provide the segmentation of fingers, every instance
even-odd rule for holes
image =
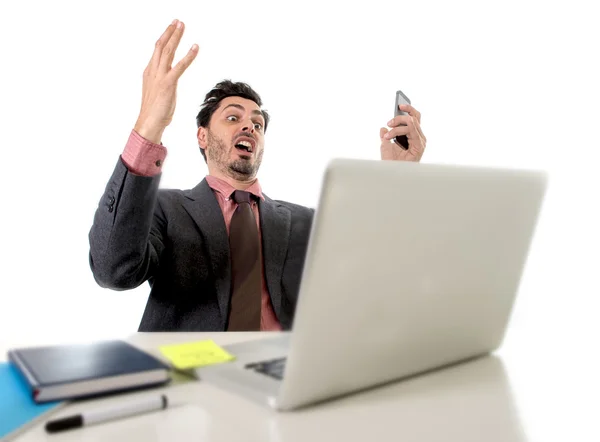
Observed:
[[[398,115],[391,119],[387,124],[389,127],[393,127],[401,125],[405,126],[412,122],[412,117],[409,115]]]
[[[410,138],[415,138],[418,136],[425,139],[418,120],[414,117],[410,115],[400,115],[395,117],[388,122],[388,126],[392,128],[385,137],[388,139],[391,139],[399,135],[406,135]]]
[[[380,137],[382,140],[388,131],[388,129],[384,127],[380,128]]]
[[[179,79],[183,73],[190,65],[197,55],[199,49],[198,45],[194,44],[188,52],[177,64],[172,70],[169,75],[174,75],[175,79]]]
[[[147,71],[154,73],[158,67],[164,47],[170,39],[174,32],[176,28],[177,20],[174,20],[166,29],[165,31],[157,41],[155,47],[153,54],[149,63],[147,67]]]
[[[409,138],[417,136],[416,126],[419,124],[415,122],[412,116],[408,115],[401,115],[395,117],[388,122],[388,126],[393,127],[384,137],[387,139],[391,139],[397,136],[401,135],[405,135],[409,136]]]
[[[380,146],[380,152],[382,160],[390,160],[395,158],[394,145],[390,142],[385,140],[384,135],[389,132],[387,128],[382,127],[380,130],[381,145]]]
[[[170,37],[164,46],[160,55],[160,59],[158,64],[157,69],[162,72],[168,72],[171,68],[172,63],[174,58],[175,52],[178,46],[184,31],[184,26],[183,22],[176,20],[175,27]]]
[[[168,27],[156,43],[153,55],[146,69],[145,74],[154,77],[158,71],[171,75],[178,79],[193,61],[198,53],[198,45],[194,44],[183,59],[172,69],[171,68],[176,50],[181,40],[184,30],[184,23],[178,20],[174,20]],[[170,74],[171,70],[176,71]]]
[[[384,139],[390,140],[391,139],[395,138],[396,136],[405,135],[411,138],[411,129],[407,126],[400,126],[395,128],[394,128],[389,131],[384,135]]]
[[[403,105],[399,105],[400,110],[403,111],[407,112],[409,115],[413,117],[420,123],[421,119],[421,113],[415,109],[412,105],[408,104],[401,104]]]

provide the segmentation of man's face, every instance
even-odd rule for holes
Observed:
[[[254,101],[238,97],[227,97],[221,101],[220,105],[213,114],[207,128],[199,128],[198,137],[201,146],[205,148],[209,167],[217,168],[223,173],[239,181],[251,180],[255,178],[261,163],[264,149],[264,127],[265,121],[258,105]]]

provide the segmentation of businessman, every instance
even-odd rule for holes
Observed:
[[[140,113],[97,208],[89,235],[90,247],[90,267],[99,286],[117,290],[133,289],[148,280],[151,290],[139,327],[139,331],[236,331],[287,330],[292,327],[299,286],[314,210],[284,201],[273,200],[263,193],[257,177],[263,155],[269,116],[263,108],[260,96],[248,84],[221,81],[207,94],[197,118],[197,142],[208,167],[208,175],[192,190],[167,190],[158,188],[163,164],[167,152],[160,139],[175,113],[177,82],[199,53],[195,44],[180,61],[173,66],[174,55],[184,31],[184,24],[176,19],[159,38],[143,76],[142,101]],[[420,129],[420,113],[411,106],[401,106],[409,115],[396,117],[380,130],[382,160],[420,161],[427,140]],[[391,141],[396,135],[406,135],[410,146],[406,150]]]

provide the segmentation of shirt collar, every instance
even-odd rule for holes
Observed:
[[[208,185],[214,190],[222,194],[226,198],[230,198],[233,193],[236,189],[232,185],[225,181],[221,179],[207,174],[206,178]],[[256,197],[263,200],[265,199],[262,193],[261,187],[257,178],[249,187],[244,190],[250,193]]]

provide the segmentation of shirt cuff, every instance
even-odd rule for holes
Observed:
[[[161,173],[162,167],[167,154],[166,148],[162,145],[157,144],[147,140],[141,136],[134,130],[132,130],[127,143],[121,157],[123,161],[131,173],[142,176],[154,176]]]

